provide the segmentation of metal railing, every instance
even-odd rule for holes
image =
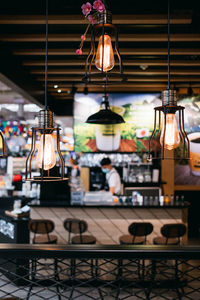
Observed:
[[[185,299],[200,300],[200,247],[190,246],[179,246],[175,247],[165,246],[135,246],[113,245],[70,245],[66,246],[48,245],[30,245],[0,244],[0,299],[9,299],[9,297],[15,297],[12,299],[29,299],[33,300],[42,299],[72,299],[87,300],[85,299],[106,300],[113,299],[120,300],[124,299],[131,300],[140,299],[144,300],[153,299],[164,300]]]

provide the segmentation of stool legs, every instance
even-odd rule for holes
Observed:
[[[27,300],[30,298],[32,287],[33,289],[34,282],[36,282],[36,278],[37,264],[37,259],[32,259],[31,264],[31,285],[30,285],[26,299]],[[59,282],[60,280],[58,273],[58,266],[57,259],[54,259],[54,279]],[[56,284],[57,295],[59,300],[61,300],[61,298],[59,288],[59,283]]]

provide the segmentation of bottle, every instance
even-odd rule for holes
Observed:
[[[154,205],[156,206],[160,205],[159,204],[158,196],[155,196],[154,201]]]
[[[150,196],[149,199],[149,205],[152,206],[153,204],[153,199],[154,201],[153,196]]]
[[[164,202],[164,196],[160,196],[160,206],[163,206]]]
[[[144,196],[143,205],[146,206],[148,205],[148,197],[146,196]]]
[[[164,198],[164,203],[165,205],[169,205],[170,201],[170,199],[168,195],[165,195]]]
[[[182,195],[181,198],[181,205],[184,205],[184,195]]]
[[[179,197],[180,196],[176,195],[175,202],[176,205],[179,205]]]
[[[170,199],[171,205],[174,205],[174,196],[175,195],[171,194]]]

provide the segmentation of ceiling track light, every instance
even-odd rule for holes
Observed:
[[[97,14],[97,24],[92,25],[91,36],[91,46],[85,64],[85,74],[82,80],[87,84],[103,85],[106,84],[106,85],[117,84],[125,81],[126,77],[123,73],[123,68],[122,61],[119,50],[118,45],[118,34],[117,27],[112,24],[112,16],[111,12],[106,9],[104,12]],[[118,64],[115,63],[115,54],[118,61]],[[98,39],[98,45],[97,50],[95,44]],[[115,66],[115,71],[110,71],[114,68]],[[95,72],[98,70],[100,72]]]
[[[172,150],[178,148],[182,142],[182,157],[177,157],[177,159],[189,159],[190,147],[189,140],[185,131],[184,124],[184,107],[177,105],[176,96],[176,91],[171,89],[170,88],[170,0],[168,0],[168,89],[162,92],[162,106],[156,107],[154,109],[154,128],[151,136],[149,140],[149,160],[153,159],[152,158],[152,150],[153,148],[152,143],[153,139],[157,140],[160,146],[161,150],[161,159],[175,159],[174,155],[171,157],[166,157],[165,150]],[[178,123],[177,125],[176,112],[178,117]],[[154,145],[154,150],[159,147]],[[158,116],[158,125],[157,122],[157,114]]]
[[[45,104],[44,109],[39,111],[38,116],[38,126],[32,128],[32,140],[31,149],[26,161],[26,174],[25,180],[35,182],[52,181],[59,181],[68,180],[64,176],[64,160],[61,153],[60,146],[60,128],[54,126],[54,113],[48,108],[47,103],[47,73],[48,43],[48,0],[46,0],[46,42],[45,65]],[[40,170],[40,176],[32,176],[32,162],[36,157],[36,163]],[[53,132],[56,136],[56,150],[54,146],[54,141]],[[59,171],[55,170],[56,163],[59,163]],[[36,141],[38,137],[40,138],[38,147],[36,144]]]

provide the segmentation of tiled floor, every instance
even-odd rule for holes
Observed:
[[[152,239],[160,234],[160,229],[163,224],[181,222],[181,209],[146,209],[136,208],[132,209],[126,208],[78,208],[74,207],[66,208],[53,208],[35,207],[31,209],[31,218],[36,219],[51,219],[55,224],[55,233],[58,237],[58,244],[67,244],[67,233],[63,226],[63,221],[67,218],[75,218],[84,219],[88,224],[88,233],[94,235],[97,239],[97,244],[118,244],[120,236],[128,233],[128,225],[134,221],[138,222],[143,221],[151,222],[154,226],[154,230],[152,234],[148,236],[148,244],[152,244]]]

